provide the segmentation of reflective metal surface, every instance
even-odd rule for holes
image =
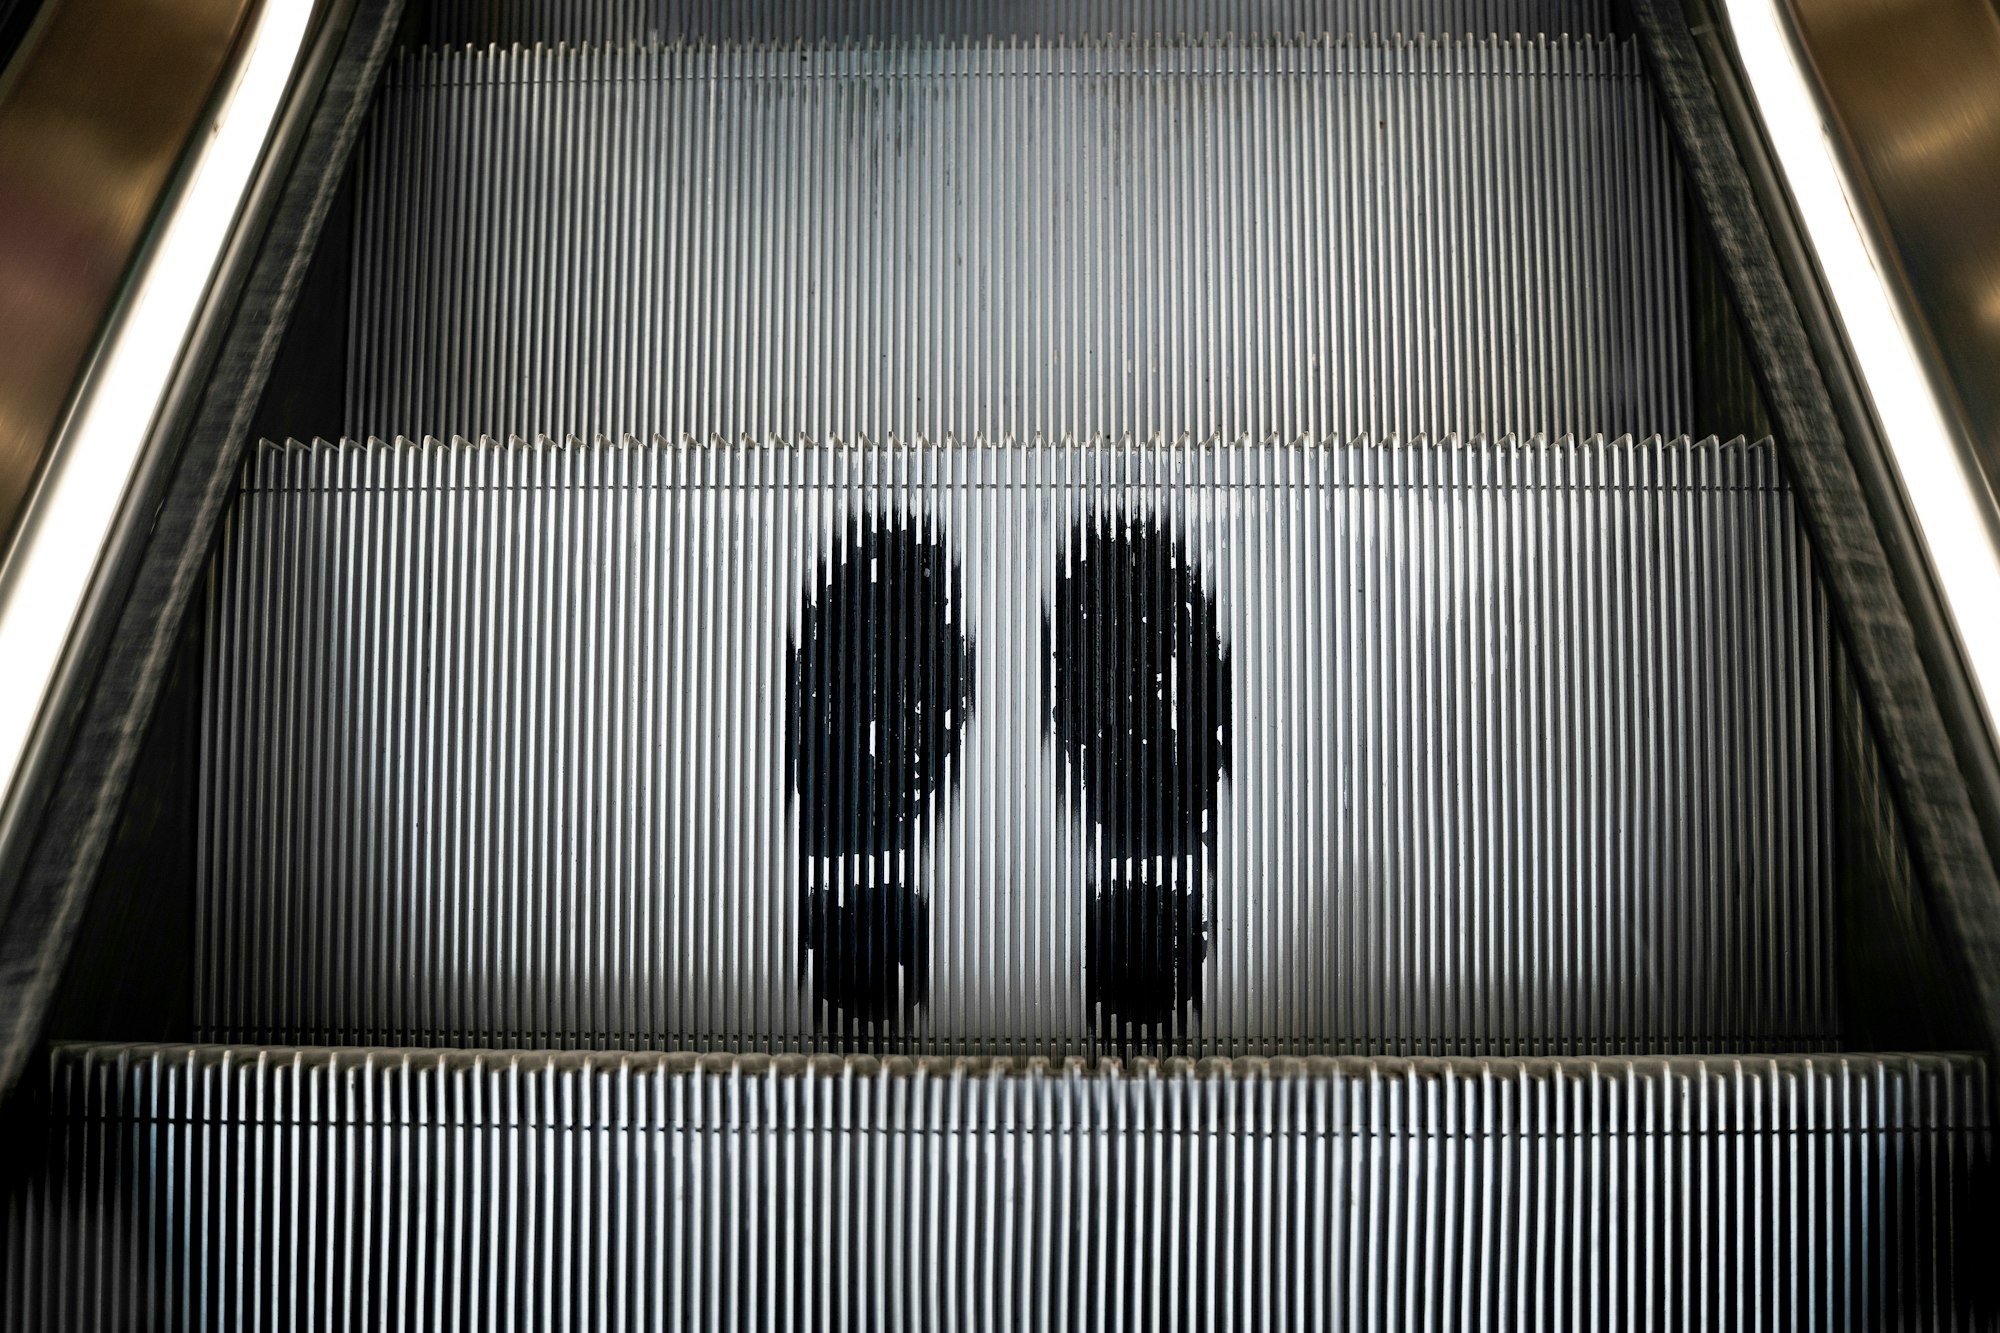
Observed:
[[[1929,336],[1927,351],[1936,356],[1976,442],[1989,485],[2000,492],[2000,17],[1990,0],[1790,0],[1791,15],[1837,132],[1907,288],[1911,309]]]
[[[557,435],[927,439],[1015,436],[1675,435],[1691,429],[1687,245],[1679,183],[1631,41],[1584,39],[1063,42],[486,50],[412,54],[390,72],[359,174],[348,436]]]
[[[2000,512],[1980,461],[1979,440],[1896,252],[1892,231],[1816,72],[1793,12],[1778,0],[1718,0],[1690,27],[1645,6],[1665,85],[1712,224],[1727,237],[1736,290],[1772,386],[1774,417],[1796,460],[1802,500],[1850,631],[1916,851],[1938,911],[1944,947],[1992,1043],[2000,1029],[2000,732]],[[1990,224],[1991,211],[1973,206],[1964,221]]]
[[[1778,0],[1717,0],[1748,93],[1851,361],[1836,371],[1859,384],[1908,509],[1957,640],[1958,659],[1946,669],[1963,670],[1983,708],[1987,767],[2000,723],[2000,621],[1990,610],[2000,603],[2000,508],[1981,468],[1979,426],[1963,411],[1963,399],[1926,321],[1925,297],[1911,287],[1898,262],[1894,228],[1878,204],[1872,179],[1840,132],[1799,30]],[[1980,208],[1975,185],[1949,208],[1971,211],[1963,225],[1975,231],[1991,214]],[[1984,260],[1959,252],[1972,271],[1960,276],[1976,286]],[[1962,290],[1945,298],[1952,304],[1966,299]],[[1970,347],[1960,351],[1977,359],[1985,355]]]
[[[329,20],[348,11],[339,1],[253,5],[230,46],[223,75],[202,106],[194,133],[106,311],[97,343],[19,519],[0,574],[0,653],[8,687],[0,695],[0,1085],[10,1086],[40,1034],[124,788],[123,769],[146,726],[152,682],[170,636],[137,629],[127,610],[174,619],[180,606],[171,596],[133,596],[134,583],[179,560],[193,571],[208,544],[189,532],[173,481],[223,449],[211,436],[190,444],[191,423],[200,417],[204,375],[228,338],[276,190],[291,166],[283,150],[306,119],[326,65],[310,61],[313,32],[339,31]],[[113,43],[143,46],[151,29],[135,14]],[[117,75],[114,64],[71,72],[79,85]]]
[[[61,1046],[52,1055],[44,1158],[0,1202],[0,1327],[1979,1327],[1995,1201],[1987,1068],[1972,1056],[1843,1054],[1842,955],[1918,938],[1900,792],[1886,786],[1775,447],[1684,439],[1697,376],[1679,184],[1629,41],[936,43],[925,30],[974,6],[440,2],[431,22],[612,38],[728,36],[750,43],[412,53],[385,97],[358,190],[349,415],[362,431],[636,430],[651,443],[294,443],[261,449],[236,496],[204,608],[198,1006],[204,1046]],[[1609,21],[1593,3],[1359,0],[1310,12],[1461,23]],[[1298,16],[1301,6],[1009,6],[1020,25]],[[80,411],[132,457],[155,398]],[[784,46],[823,16],[894,40]],[[939,1059],[961,1052],[1107,1057],[1089,1064]],[[149,325],[156,371],[187,321]],[[556,1054],[619,1044],[721,1054]],[[1858,881],[1881,922],[1839,914]]]
[[[1606,33],[1617,0],[1256,0],[1007,0],[846,0],[834,5],[811,0],[433,0],[423,18],[423,38],[434,45],[663,43],[854,42],[970,38],[1029,43],[1050,38],[1264,36],[1526,35]]]
[[[1199,1054],[1800,1049],[1833,1039],[1828,631],[1811,560],[1769,447],[1630,440],[1467,443],[976,442],[961,446],[347,444],[266,448],[245,480],[211,586],[205,742],[201,1031],[217,1040],[821,1050],[857,1038],[901,1050],[1060,1053],[1115,1048],[1130,1035]]]
[[[1978,1279],[1991,1262],[1992,1144],[1984,1067],[1963,1056],[1874,1056],[1473,1062],[1330,1060],[1040,1068],[945,1062],[75,1046],[56,1055],[48,1169],[9,1206],[0,1237],[0,1328],[627,1329],[1639,1329],[1805,1330],[1985,1327]]]
[[[53,0],[0,86],[0,340],[0,548],[4,550],[18,515],[167,187],[223,76],[253,0],[191,0],[166,6],[154,0]]]
[[[88,630],[108,593],[105,575],[118,539],[147,518],[130,512],[150,467],[159,463],[175,390],[186,388],[184,356],[196,341],[285,103],[317,9],[306,2],[253,7],[229,51],[223,78],[202,100],[185,157],[173,164],[172,191],[150,223],[135,196],[121,209],[104,205],[121,192],[91,193],[75,235],[104,240],[109,219],[127,228],[129,273],[112,274],[108,252],[83,246],[97,260],[65,273],[103,283],[119,277],[118,298],[98,311],[102,327],[68,409],[41,457],[39,478],[21,511],[0,569],[0,661],[7,663],[8,689],[0,694],[0,894],[9,895],[37,813],[50,795],[38,785],[52,750],[68,743],[79,683],[92,666]],[[51,334],[81,328],[84,288],[43,302],[30,284],[16,337],[34,338],[37,312],[49,315]],[[130,20],[114,37],[85,22],[83,29],[114,48],[145,41],[145,17],[114,6],[104,12]],[[59,180],[64,172],[44,159],[64,142],[62,115],[52,114],[36,129],[51,139],[25,158]],[[96,125],[72,90],[57,105]],[[39,186],[15,200],[27,217],[43,198]],[[46,382],[25,388],[17,403],[45,402]],[[67,78],[81,84],[104,71],[74,68]],[[180,77],[143,65],[133,76]],[[82,132],[76,151],[84,153],[92,136]],[[120,164],[107,148],[106,172]],[[152,141],[128,124],[136,143]],[[61,203],[59,190],[43,202]]]

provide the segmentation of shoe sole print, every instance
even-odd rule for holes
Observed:
[[[1200,1009],[1208,927],[1202,849],[1212,842],[1218,789],[1229,762],[1230,673],[1212,602],[1178,539],[1150,518],[1111,517],[1078,527],[1044,627],[1050,728],[1069,765],[1074,795],[1097,830],[1101,862],[1084,924],[1085,987],[1100,1031],[1120,1039],[1166,1035],[1189,1008]],[[952,782],[974,691],[974,667],[963,625],[959,572],[944,544],[925,524],[899,519],[858,522],[830,557],[808,600],[788,673],[788,763],[799,807],[805,885],[800,906],[801,963],[821,1025],[843,1035],[884,1034],[929,995],[929,905],[894,873],[895,856],[915,846],[923,820]]]
[[[924,897],[895,874],[899,855],[913,847],[936,797],[956,780],[956,761],[973,694],[973,660],[958,609],[962,604],[958,570],[947,548],[922,519],[872,516],[854,523],[827,561],[808,600],[787,673],[787,758],[792,788],[798,798],[803,866],[800,912],[801,963],[821,1025],[846,1035],[885,1034],[929,994],[929,909]]]
[[[1149,516],[1109,515],[1092,519],[1073,530],[1067,569],[1058,577],[1053,617],[1045,626],[1052,731],[1067,761],[1075,795],[1098,832],[1103,861],[1085,925],[1085,984],[1100,1032],[1121,1041],[1166,1036],[1190,1007],[1200,1010],[1208,934],[1202,850],[1214,839],[1218,789],[1230,761],[1231,666],[1218,631],[1214,605],[1178,538]]]

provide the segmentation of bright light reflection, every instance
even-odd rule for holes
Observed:
[[[169,204],[161,234],[72,414],[36,493],[30,498],[10,560],[0,576],[0,663],[5,663],[5,688],[0,691],[0,790],[10,795],[97,567],[98,560],[130,487],[140,455],[217,268],[292,76],[309,27],[312,0],[270,0],[253,16],[248,46],[213,114],[195,133],[205,139],[178,199]]]
[[[1798,56],[1772,0],[1722,0],[1748,79],[1749,91],[1780,165],[1881,427],[1894,466],[1902,481],[1986,714],[1989,736],[2000,713],[2000,560],[1987,519],[1985,483],[1959,444],[1858,218],[1864,215],[1859,201],[1850,195],[1835,145]]]

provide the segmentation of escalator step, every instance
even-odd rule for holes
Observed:
[[[1683,205],[1662,127],[1631,41],[1454,41],[1401,43],[1167,44],[465,51],[406,57],[389,71],[359,169],[347,433],[369,435],[925,436],[1092,432],[1207,436],[1685,432],[1691,420]]]
[[[1210,1062],[1043,1070],[965,1062],[70,1046],[53,1057],[53,1131],[44,1172],[10,1202],[0,1328],[33,1330],[97,1319],[104,1327],[322,1328],[961,1327],[1002,1329],[1420,1327],[1807,1329],[1976,1326],[1993,1209],[1991,1133],[1983,1067],[1972,1057],[1860,1055],[1662,1060]]]
[[[422,38],[431,45],[510,43],[763,42],[995,38],[1003,40],[1121,35],[1376,34],[1584,34],[1610,31],[1611,0],[1025,0],[850,0],[829,4],[822,0],[432,0],[425,16]]]
[[[218,1040],[1055,1054],[1123,1050],[1234,1054],[1812,1050],[1832,1041],[1829,638],[1822,591],[1769,444],[1554,442],[907,445],[361,443],[265,446],[245,476],[208,592],[199,1030]]]

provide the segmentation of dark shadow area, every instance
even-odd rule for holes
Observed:
[[[0,0],[0,78],[4,78],[6,66],[11,63],[29,29],[44,7],[47,0]]]
[[[184,619],[111,839],[105,849],[67,967],[51,1008],[47,1033],[54,1040],[187,1041],[194,1037],[197,832],[200,813],[202,648],[206,616],[198,596]]]

